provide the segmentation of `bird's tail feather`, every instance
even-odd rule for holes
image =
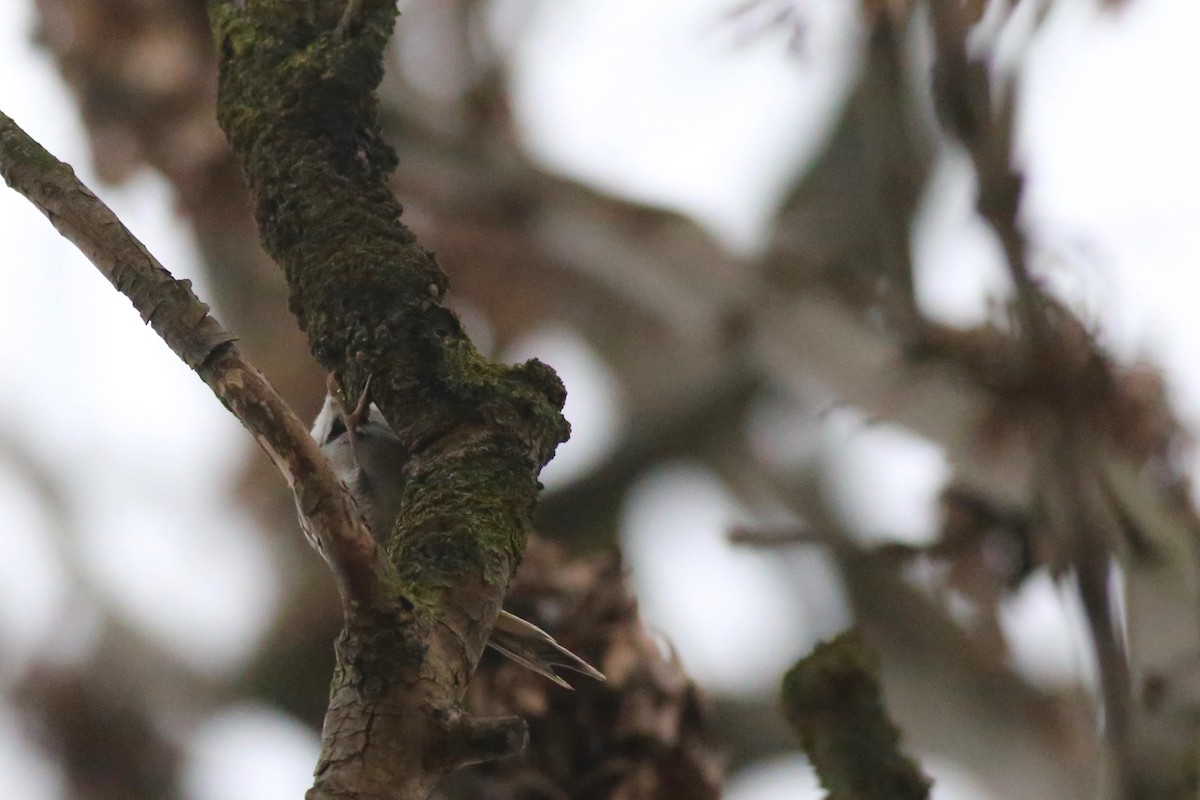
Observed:
[[[548,633],[521,618],[502,610],[497,619],[488,644],[507,657],[565,688],[574,688],[554,671],[556,667],[573,670],[599,681],[605,681],[605,676],[585,661],[557,643]]]

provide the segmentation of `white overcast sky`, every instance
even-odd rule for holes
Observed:
[[[15,194],[0,189],[0,364],[7,377],[0,395],[0,429],[28,435],[70,481],[81,520],[82,578],[111,598],[133,621],[201,670],[231,670],[251,651],[280,598],[280,583],[245,520],[224,509],[220,476],[240,458],[242,431],[83,259]],[[1200,105],[1195,100],[1200,82],[1200,4],[1193,0],[1130,0],[1123,13],[1100,15],[1093,0],[1061,0],[1021,66],[1020,155],[1029,181],[1024,218],[1053,284],[1105,332],[1109,345],[1124,358],[1148,357],[1163,365],[1184,423],[1200,431],[1200,225]],[[531,36],[516,54],[515,111],[532,149],[554,167],[606,187],[689,211],[738,249],[752,243],[798,158],[825,134],[855,41],[843,0],[797,0],[811,23],[803,59],[788,58],[780,36],[740,49],[716,22],[734,0],[558,0],[536,3]],[[731,690],[768,686],[803,646],[785,629],[795,609],[783,577],[759,556],[729,551],[722,534],[741,512],[710,474],[678,463],[643,481],[625,512],[631,558],[647,618],[674,639],[690,668],[706,684]],[[0,108],[81,173],[172,271],[192,276],[197,260],[162,180],[148,173],[118,189],[95,186],[80,124],[50,62],[28,44],[31,2],[0,2]],[[73,603],[71,566],[61,562],[46,517],[0,458],[0,522],[8,555],[0,561],[0,689],[35,652],[86,650],[88,614]],[[298,798],[315,758],[315,742],[308,732],[262,708],[223,711],[190,736],[189,782],[193,800]],[[930,314],[957,323],[977,320],[1004,282],[995,248],[972,213],[972,182],[964,163],[950,159],[939,168],[916,236],[920,296]],[[846,474],[904,474],[903,494],[878,495],[880,480],[859,480],[859,504],[893,536],[927,533],[945,464],[937,449],[888,427],[867,428],[851,415],[834,422],[829,445],[845,455]],[[1069,677],[1082,668],[1070,643],[1072,614],[1047,580],[1034,583],[1011,605],[1008,622],[1019,664],[1037,674]],[[569,410],[581,444],[575,459],[586,463],[617,424],[618,394],[581,344],[551,332],[527,344],[560,368],[577,400]],[[57,776],[22,740],[0,693],[0,796],[56,798]],[[802,765],[789,760],[738,777],[729,793],[736,800],[817,798]],[[946,764],[939,800],[979,800],[987,795]],[[690,554],[679,576],[678,535],[686,530]],[[829,619],[808,622],[808,636],[828,635]],[[55,633],[67,624],[74,644]]]

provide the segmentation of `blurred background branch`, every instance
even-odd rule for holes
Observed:
[[[889,719],[880,690],[878,657],[856,636],[849,631],[819,645],[791,669],[783,678],[782,701],[784,712],[795,729],[830,799],[924,800],[929,797],[930,782],[917,764],[900,749],[900,732]]]

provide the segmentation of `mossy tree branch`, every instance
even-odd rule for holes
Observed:
[[[818,646],[790,670],[784,678],[782,696],[785,715],[791,723],[831,800],[928,800],[930,783],[916,762],[899,750],[900,733],[887,715],[880,690],[878,657],[856,634],[848,632]]]
[[[519,721],[465,720],[458,708],[525,542],[538,489],[537,475],[569,430],[560,412],[566,394],[553,371],[535,360],[512,368],[490,363],[473,348],[455,315],[441,304],[448,282],[435,260],[400,222],[401,207],[388,189],[387,176],[397,166],[393,151],[380,139],[374,91],[382,76],[381,57],[395,22],[394,0],[216,0],[209,5],[220,58],[219,119],[246,171],[265,248],[285,270],[291,304],[316,356],[355,396],[371,377],[371,394],[410,451],[401,517],[393,531],[378,532],[394,575],[380,602],[348,606],[316,780],[309,797],[424,798],[444,775],[460,765],[518,750],[525,737]]]

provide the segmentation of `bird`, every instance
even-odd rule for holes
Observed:
[[[338,398],[341,394],[336,380],[331,374],[325,401],[312,427],[311,435],[352,498],[376,540],[392,530],[400,512],[404,486],[404,467],[408,457],[408,450],[375,404],[368,401],[370,384],[368,380],[356,407],[348,411]],[[603,673],[561,645],[546,631],[514,614],[500,610],[487,644],[513,661],[567,689],[575,688],[556,672],[556,668],[571,670],[598,681],[605,681]],[[318,540],[301,511],[301,523],[309,543],[324,556]]]

